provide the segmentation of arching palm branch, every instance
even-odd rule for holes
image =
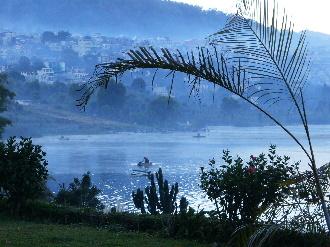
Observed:
[[[173,87],[175,74],[179,72],[187,74],[191,85],[191,92],[198,89],[201,81],[204,80],[214,84],[240,97],[263,113],[285,131],[300,147],[308,158],[316,182],[315,186],[321,201],[327,224],[330,230],[330,218],[319,181],[313,149],[311,142],[310,135],[302,91],[308,77],[310,61],[308,55],[306,33],[302,32],[299,38],[295,36],[293,24],[285,13],[281,15],[275,1],[261,0],[241,0],[238,6],[238,13],[229,19],[224,29],[214,34],[209,37],[209,45],[184,54],[178,50],[158,49],[151,47],[142,47],[127,52],[127,58],[119,59],[115,62],[97,65],[93,76],[82,88],[82,96],[78,101],[78,105],[84,108],[97,88],[106,87],[111,78],[117,78],[126,72],[136,69],[146,69],[169,70],[172,77],[170,95]],[[308,142],[308,149],[269,111],[270,106],[284,100],[289,100],[288,108],[294,107],[299,115],[305,131]]]

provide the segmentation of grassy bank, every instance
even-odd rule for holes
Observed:
[[[120,246],[125,247],[123,246],[164,247],[202,247],[209,246],[196,243],[191,241],[166,239],[143,233],[138,233],[128,232],[120,228],[112,227],[109,229],[100,229],[79,225],[71,225],[71,226],[52,224],[44,224],[29,222],[14,220],[7,217],[0,217],[0,246],[9,247],[34,246],[47,247],[71,246],[69,247],[92,246],[98,247],[107,246]]]
[[[39,246],[43,247],[54,246],[139,246],[153,246],[186,247],[212,246],[212,243],[217,242],[222,246],[230,240],[234,228],[222,221],[205,216],[200,213],[170,216],[160,215],[155,216],[126,213],[112,213],[106,214],[40,202],[30,202],[21,209],[21,213],[15,217],[11,216],[11,211],[5,200],[0,200],[0,246]],[[284,230],[276,233],[268,243],[263,246],[272,247],[330,247],[330,239],[323,233],[301,233],[288,230]],[[237,246],[246,246],[246,244],[238,244]]]

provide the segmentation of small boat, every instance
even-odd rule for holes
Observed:
[[[192,137],[197,138],[205,138],[206,136],[199,134],[201,133],[196,133],[198,134]]]
[[[144,157],[143,161],[138,162],[137,166],[140,167],[144,167],[145,169],[151,167],[153,165],[152,161],[151,163],[147,157]]]
[[[60,136],[59,139],[60,140],[65,141],[63,140],[67,141],[70,140],[68,137]]]
[[[140,167],[142,167],[147,168],[152,166],[154,164],[152,162],[148,162],[142,161],[144,162],[141,161],[139,162],[138,162],[137,166]]]

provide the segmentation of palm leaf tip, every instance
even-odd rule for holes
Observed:
[[[281,12],[275,1],[261,0],[241,0],[238,5],[239,12],[230,18],[224,28],[224,29],[214,34],[209,37],[209,43],[213,45],[220,45],[226,48],[227,52],[227,60],[235,64],[240,63],[246,77],[255,82],[257,87],[254,93],[260,104],[267,104],[271,105],[283,100],[289,100],[301,107],[300,91],[302,91],[308,79],[310,62],[306,37],[306,32],[302,32],[298,40],[295,36],[293,23],[289,19],[285,11]]]

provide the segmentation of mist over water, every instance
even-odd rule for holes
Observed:
[[[279,155],[287,155],[291,157],[291,162],[301,161],[301,169],[308,169],[307,160],[304,154],[294,142],[280,129],[274,126],[264,127],[223,127],[217,126],[207,128],[205,132],[200,132],[206,138],[195,138],[196,132],[138,133],[126,132],[101,135],[78,135],[61,137],[56,135],[34,139],[35,143],[42,145],[47,154],[50,174],[54,179],[49,182],[51,189],[56,192],[59,184],[64,183],[68,185],[75,176],[79,177],[89,170],[93,175],[93,181],[103,192],[103,199],[107,205],[114,206],[118,203],[123,204],[125,210],[133,210],[131,195],[132,191],[138,188],[144,188],[148,181],[146,177],[135,177],[130,175],[133,169],[139,169],[136,165],[145,155],[155,164],[150,170],[156,172],[161,166],[165,177],[171,183],[178,182],[181,195],[187,196],[192,206],[203,208],[209,208],[211,204],[201,192],[198,186],[199,182],[199,173],[201,165],[206,167],[210,159],[214,158],[220,162],[222,151],[226,149],[230,150],[233,157],[239,156],[246,160],[249,156],[267,152],[270,144],[276,144]],[[319,166],[328,162],[327,155],[330,150],[330,125],[313,125],[311,129],[313,142],[317,160]],[[303,143],[304,138],[302,126],[290,126],[293,131]]]

